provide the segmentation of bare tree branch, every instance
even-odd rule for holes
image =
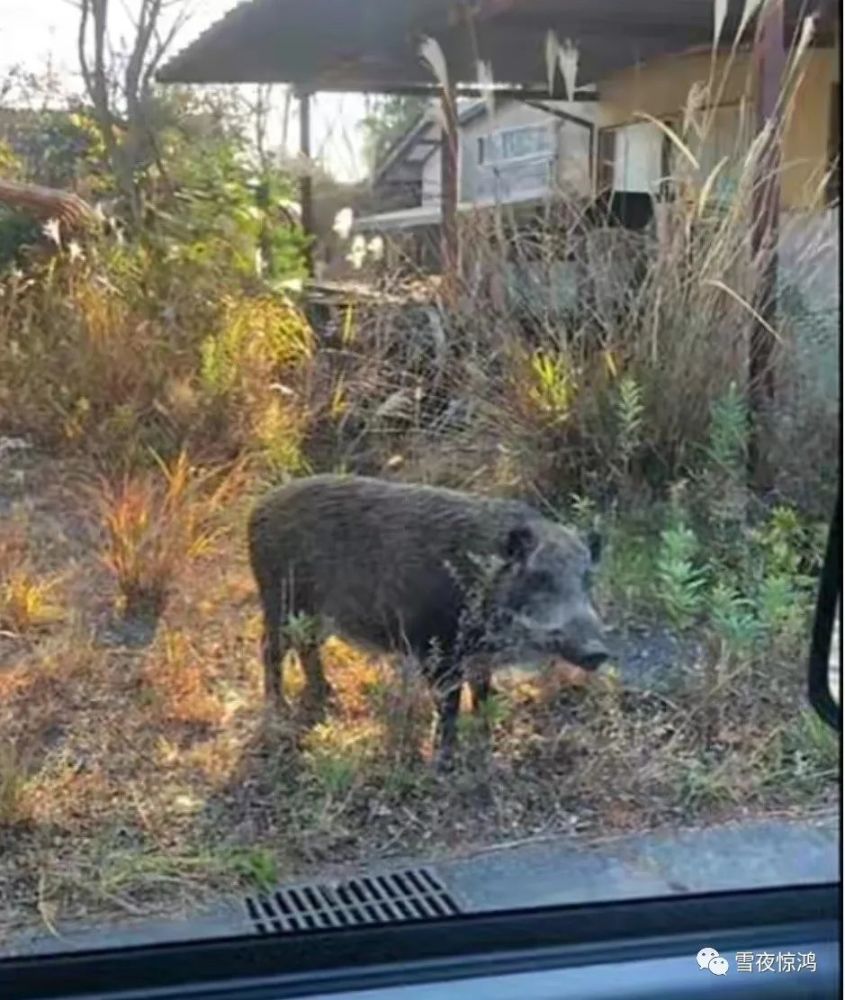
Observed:
[[[165,54],[170,48],[177,34],[188,22],[190,14],[188,5],[183,5],[163,39],[157,29],[155,30],[156,46],[149,58],[142,78],[141,89],[145,93],[149,91],[152,78]]]
[[[142,0],[134,44],[126,68],[124,89],[127,105],[137,109],[141,101],[140,87],[149,48],[161,11],[162,0]],[[133,116],[131,110],[128,116],[132,120]]]
[[[154,73],[188,16],[188,0],[136,0],[136,17],[126,10],[133,27],[133,37],[124,46],[127,56],[120,66],[111,44],[108,0],[75,0],[80,13],[77,44],[81,71],[113,172],[120,188],[129,205],[131,216],[136,223],[140,221],[140,194],[137,182],[138,168],[158,159],[156,145],[152,140],[150,121],[150,103]],[[163,12],[177,8],[168,31],[161,32]],[[125,119],[120,137],[115,130],[121,108],[125,108]]]
[[[90,0],[80,0],[80,18],[77,42],[80,67],[86,91],[93,101],[94,87],[85,49],[86,38],[88,29],[88,21],[90,14]]]

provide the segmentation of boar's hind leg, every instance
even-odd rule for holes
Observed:
[[[327,702],[332,698],[333,692],[326,678],[320,654],[319,645],[316,641],[298,649],[298,652],[306,680],[307,688],[307,698],[320,713],[324,712]]]
[[[490,670],[486,668],[479,668],[471,678],[469,684],[472,697],[472,709],[474,714],[481,714],[489,700],[490,696],[493,692],[491,674]]]
[[[263,613],[262,655],[264,671],[264,694],[266,703],[278,710],[283,706],[283,661],[281,613],[282,593],[280,584],[274,581],[260,583],[260,597]]]

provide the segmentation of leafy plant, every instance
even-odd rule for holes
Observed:
[[[761,627],[756,615],[753,601],[747,597],[742,596],[731,584],[718,579],[707,597],[707,609],[711,627],[717,636],[722,640],[729,651],[737,655],[750,655],[760,637]]]
[[[700,810],[722,805],[731,800],[733,792],[728,778],[715,760],[709,754],[703,754],[683,762],[683,768],[678,777],[678,793],[682,808],[694,813]]]
[[[315,726],[307,736],[304,756],[310,771],[322,792],[330,798],[336,798],[349,792],[358,781],[362,780],[368,762],[373,758],[375,733],[371,727],[339,727],[334,721]]]
[[[806,638],[808,625],[812,604],[810,593],[801,589],[794,578],[781,574],[772,573],[765,576],[758,586],[756,600],[761,626],[770,644],[782,646],[789,641],[795,642]]]
[[[675,626],[685,628],[692,624],[702,608],[706,580],[704,572],[695,560],[699,550],[699,543],[693,530],[681,522],[666,528],[661,532],[656,563],[657,595],[665,611]]]
[[[507,722],[513,713],[513,705],[504,694],[497,692],[490,695],[482,705],[475,717],[479,719],[480,723],[485,730],[491,730]]]
[[[727,393],[717,398],[711,408],[709,436],[706,448],[707,457],[720,471],[740,480],[745,475],[748,434],[748,415],[746,401],[740,394],[735,383],[731,383]]]
[[[282,631],[286,641],[295,647],[302,649],[315,644],[319,639],[319,619],[303,612],[289,614],[285,620]]]
[[[235,848],[226,854],[228,864],[234,872],[246,879],[261,892],[270,892],[278,885],[279,877],[278,863],[270,851],[262,847]]]
[[[565,421],[570,414],[576,387],[574,377],[569,360],[562,353],[557,355],[542,351],[538,351],[532,356],[529,367],[530,377],[529,396],[534,405],[555,423]]]
[[[617,437],[619,454],[625,474],[629,472],[631,459],[640,446],[645,408],[643,402],[641,388],[633,377],[626,375],[620,380],[615,401],[615,410],[617,425]]]
[[[810,709],[804,709],[784,728],[779,743],[779,761],[773,779],[779,786],[787,783],[807,794],[812,794],[819,786],[820,782],[831,781],[838,772],[841,755],[841,739]]]
[[[762,550],[767,574],[786,575],[803,584],[810,582],[806,574],[802,570],[802,564],[818,564],[820,557],[819,553],[810,551],[808,532],[794,509],[784,505],[778,505],[773,509],[767,522],[754,534]]]
[[[570,498],[570,515],[573,523],[580,531],[588,531],[596,527],[598,516],[598,510],[596,502],[590,497],[586,495],[573,494]]]
[[[271,379],[289,367],[309,359],[312,349],[311,330],[290,303],[277,296],[264,296],[259,298],[228,298],[223,304],[220,328],[203,342],[201,350],[201,381],[211,396],[222,396],[238,390],[245,391],[248,387],[246,380],[256,368],[264,370]],[[255,361],[258,365],[248,365],[249,360]]]

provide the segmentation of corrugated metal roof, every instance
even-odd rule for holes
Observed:
[[[472,32],[459,20],[457,0],[244,0],[168,62],[158,76],[165,82],[284,82],[312,89],[362,91],[432,90],[435,80],[418,55],[418,44],[422,35],[432,35],[441,42],[454,80],[461,85],[476,82],[476,56],[491,61],[495,80],[546,92],[545,40],[548,29],[556,30],[560,38],[570,38],[579,46],[579,83],[591,83],[636,62],[712,42],[713,0],[475,0]],[[830,29],[839,7],[830,0],[786,0],[790,33],[803,12],[822,11],[821,28]],[[738,23],[746,0],[729,0],[724,36],[729,38]]]
[[[419,62],[414,41],[423,25],[444,24],[453,0],[244,0],[179,52],[162,69],[157,77],[164,82],[280,82],[338,90],[363,90],[359,83],[367,81],[373,91],[388,89],[390,84],[401,83],[408,62]],[[418,67],[414,75],[433,88],[433,81]]]

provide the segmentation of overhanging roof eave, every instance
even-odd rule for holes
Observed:
[[[476,64],[458,27],[448,19],[454,0],[281,0],[244,0],[161,67],[156,79],[166,83],[283,83],[314,91],[389,93],[428,96],[438,94],[438,84],[419,56],[419,40],[425,34],[439,39],[461,94],[477,94]],[[568,0],[565,20],[557,0],[519,0],[479,14],[477,43],[482,57],[491,62],[496,79],[514,81],[499,92],[505,95],[554,98],[564,95],[548,94],[541,27],[558,29],[574,40],[580,52],[579,74],[585,82],[596,82],[635,63],[680,52],[692,46],[712,43],[712,0],[687,0],[678,6],[678,18],[665,19],[665,0]],[[799,8],[831,8],[830,0],[785,0],[793,25]],[[744,0],[727,0],[726,36],[737,19]],[[825,29],[831,16],[827,11],[818,27]]]

